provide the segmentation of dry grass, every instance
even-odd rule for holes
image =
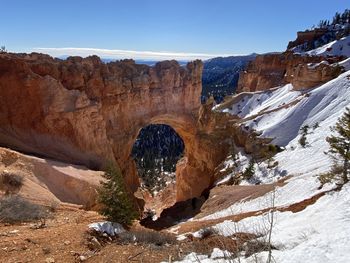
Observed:
[[[135,243],[148,244],[152,244],[158,246],[162,246],[166,244],[174,244],[177,242],[176,238],[172,235],[161,232],[144,230],[137,230],[133,231],[129,231],[122,233],[118,235],[118,241],[123,244]]]
[[[0,222],[8,223],[13,224],[17,223],[35,221],[46,218],[49,214],[45,207],[32,203],[16,195],[12,195],[10,196],[6,196],[0,200]]]

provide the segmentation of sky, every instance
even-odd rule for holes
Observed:
[[[336,11],[342,11],[350,6],[350,2],[346,0],[296,0],[292,1],[270,0],[109,0],[0,0],[0,46],[5,45],[8,50],[14,52],[36,52],[47,53],[53,56],[72,55],[79,55],[84,56],[96,54],[102,57],[115,58],[128,58],[154,60],[168,59],[189,60],[198,58],[203,59],[218,56],[284,51],[289,41],[296,38],[296,32],[308,28],[317,23],[322,19],[331,19]]]

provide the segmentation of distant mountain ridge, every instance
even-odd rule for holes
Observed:
[[[233,94],[237,87],[239,76],[240,71],[244,70],[250,61],[254,60],[257,55],[256,53],[252,53],[252,54],[240,56],[218,57],[214,58],[204,61],[204,65],[202,79],[202,99],[206,99],[213,94],[214,98],[220,101],[224,96]]]

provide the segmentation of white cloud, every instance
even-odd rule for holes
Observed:
[[[31,49],[32,52],[37,52],[50,54],[51,56],[58,57],[66,55],[73,56],[80,56],[85,57],[91,55],[97,55],[103,58],[123,59],[126,58],[140,59],[151,60],[165,60],[169,59],[184,60],[188,60],[201,59],[203,60],[215,57],[222,56],[232,56],[232,54],[213,54],[195,53],[173,52],[166,52],[144,51],[121,50],[113,49],[108,49],[86,48],[75,48],[71,47],[63,48],[45,48],[40,47]]]

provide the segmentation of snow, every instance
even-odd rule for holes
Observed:
[[[338,63],[338,64],[344,68],[346,72],[347,71],[350,70],[350,58],[348,58],[344,60]]]
[[[320,263],[332,262],[343,263],[347,263],[349,258],[350,230],[350,184],[346,184],[341,191],[335,191],[328,193],[323,196],[314,204],[297,213],[289,212],[274,212],[275,223],[272,229],[272,243],[277,249],[272,252],[273,257],[277,263],[292,263],[297,262]],[[267,214],[246,218],[236,223],[228,220],[218,224],[213,227],[218,233],[225,236],[229,236],[237,232],[255,233],[261,233],[266,230],[267,220]],[[203,262],[228,262],[230,261],[217,260],[212,256],[198,255],[191,253],[182,261],[178,261],[183,263],[194,262],[197,257]],[[241,262],[255,262],[253,257],[249,258],[241,258]],[[262,258],[266,258],[267,252],[262,252],[258,256]],[[225,254],[216,250],[219,256]]]
[[[327,190],[333,187],[333,185],[328,185],[322,189],[318,189],[320,185],[316,177],[311,177],[307,175],[301,175],[299,176],[295,176],[288,180],[287,179],[287,184],[281,187],[276,187],[275,194],[275,206],[280,207],[284,207],[304,200],[323,191]],[[226,209],[217,212],[197,220],[201,221],[220,218],[236,214],[239,214],[253,211],[257,211],[271,207],[270,198],[271,200],[271,193],[268,193],[262,196],[251,200],[239,202],[234,204]]]
[[[304,53],[309,55],[328,56],[343,56],[350,57],[350,36],[348,36],[340,39],[341,40],[336,40],[325,45],[310,51]]]
[[[88,228],[93,229],[98,232],[105,233],[111,236],[114,236],[121,233],[125,232],[125,230],[122,225],[121,225],[118,223],[106,221],[102,221],[104,222],[100,222],[89,224]]]
[[[239,99],[237,103],[221,110],[221,111],[240,116],[242,119],[243,126],[261,133],[261,137],[271,138],[273,143],[285,148],[285,150],[275,155],[273,161],[278,163],[277,167],[270,169],[268,163],[261,163],[255,166],[256,171],[253,179],[249,182],[244,181],[243,184],[248,184],[257,182],[264,183],[270,183],[279,179],[287,175],[299,175],[314,176],[328,171],[331,165],[331,159],[323,153],[328,150],[328,144],[325,139],[330,133],[330,127],[334,125],[338,119],[343,114],[345,107],[350,106],[350,71],[347,71],[335,79],[316,88],[302,91],[294,91],[292,85],[288,84],[283,87],[262,92],[250,93],[246,94]],[[236,156],[239,166],[230,174],[215,183],[218,185],[227,182],[235,173],[244,171],[249,162],[250,157],[245,154],[241,148]],[[302,147],[299,142],[301,136],[301,128],[307,125],[310,127],[306,139],[308,144],[306,147]],[[234,161],[229,159],[224,164],[226,169],[234,166]]]
[[[329,65],[330,64],[326,61],[322,61],[319,63],[308,63],[307,65],[309,69],[315,69],[319,66],[323,64],[325,65]]]
[[[288,84],[283,87],[263,92],[259,92],[247,94],[247,96],[242,98],[239,102],[233,105],[231,109],[224,109],[223,112],[227,112],[231,114],[237,115],[241,118],[247,118],[268,110],[269,111],[274,110],[286,104],[293,102],[296,98],[300,96],[301,92],[297,91],[292,91],[293,88],[291,84]]]
[[[281,88],[247,95],[229,109],[222,110],[236,115],[240,103],[240,116],[248,121],[243,121],[244,125],[260,132],[262,137],[274,138],[272,143],[285,147],[285,150],[275,155],[273,159],[279,163],[275,169],[267,169],[267,164],[262,163],[256,166],[255,179],[266,184],[287,175],[294,175],[285,186],[277,187],[276,206],[284,206],[299,202],[320,192],[317,175],[328,171],[332,163],[330,158],[323,153],[329,149],[325,138],[330,134],[330,127],[335,125],[338,119],[343,113],[346,106],[350,106],[350,71],[342,74],[337,78],[315,89],[302,92],[293,90],[292,84],[288,84]],[[226,209],[200,219],[205,220],[223,217],[234,214],[260,210],[266,208],[264,202],[266,195],[256,199],[236,204]],[[302,147],[298,142],[301,136],[300,129],[306,125],[310,126],[307,137],[308,146]],[[242,163],[241,172],[250,160],[241,151],[238,156],[238,163]],[[226,167],[232,167],[233,161],[227,160]],[[227,181],[232,174],[221,180],[218,184]],[[255,119],[250,118],[255,115]]]
[[[265,163],[260,163],[256,168],[256,176],[264,183],[273,182],[278,174],[285,173],[291,176],[284,185],[276,188],[274,202],[276,207],[284,207],[300,202],[317,194],[334,188],[334,184],[329,184],[319,189],[320,184],[317,178],[319,174],[329,170],[332,163],[330,158],[323,153],[329,149],[325,138],[331,134],[330,127],[334,126],[338,119],[343,113],[346,107],[350,106],[350,70],[335,79],[314,89],[302,91],[294,91],[292,85],[288,84],[282,87],[262,92],[244,94],[237,103],[222,111],[240,116],[243,120],[243,125],[260,132],[262,137],[272,138],[274,143],[285,147],[285,150],[274,156],[274,160],[278,162],[278,168],[268,170]],[[278,250],[273,250],[273,256],[276,261],[285,263],[294,262],[349,262],[350,226],[350,184],[346,184],[341,191],[332,191],[319,198],[316,203],[297,213],[288,212],[275,212],[276,222],[272,232],[272,243]],[[197,220],[204,220],[215,219],[251,211],[257,211],[271,207],[272,193],[268,193],[263,196],[250,200],[244,200],[227,208]],[[212,227],[221,235],[229,236],[237,231],[252,233],[263,230],[267,215],[262,214],[257,216],[245,218],[237,223],[227,220]],[[225,262],[222,258],[215,259],[205,255],[198,255],[191,253],[182,262],[196,262],[197,257],[203,262]],[[300,129],[306,125],[310,127],[306,136],[308,144],[303,148],[298,142],[301,136]],[[238,155],[238,163],[242,163],[240,169],[249,163],[249,157],[240,151]],[[255,262],[253,258],[242,258],[240,262]],[[227,160],[225,164],[226,168],[233,166],[233,160]],[[265,251],[258,254],[263,260],[268,255]],[[199,230],[191,235],[200,236],[203,230]],[[350,63],[348,59],[341,63],[348,67]],[[224,183],[232,174],[216,183]]]
[[[218,263],[223,263],[230,262],[224,259],[227,258],[228,258],[233,254],[226,250],[221,250],[217,248],[214,248],[211,254],[212,255],[206,256],[208,255],[200,255],[193,252],[187,255],[183,260],[179,261],[175,261],[174,263],[192,263],[196,262],[205,263],[209,263],[213,262]],[[166,263],[168,262],[163,262]]]
[[[334,262],[348,262],[349,255],[348,246],[350,242],[350,185],[346,184],[340,192],[332,192],[323,196],[314,204],[297,213],[287,212],[276,212],[275,217],[276,223],[272,230],[272,243],[277,249],[272,252],[276,262],[307,262],[311,263]],[[251,217],[241,220],[238,224],[231,221],[226,221],[215,226],[213,228],[223,235],[228,236],[234,233],[237,228],[242,232],[249,232],[266,223],[266,215]]]

